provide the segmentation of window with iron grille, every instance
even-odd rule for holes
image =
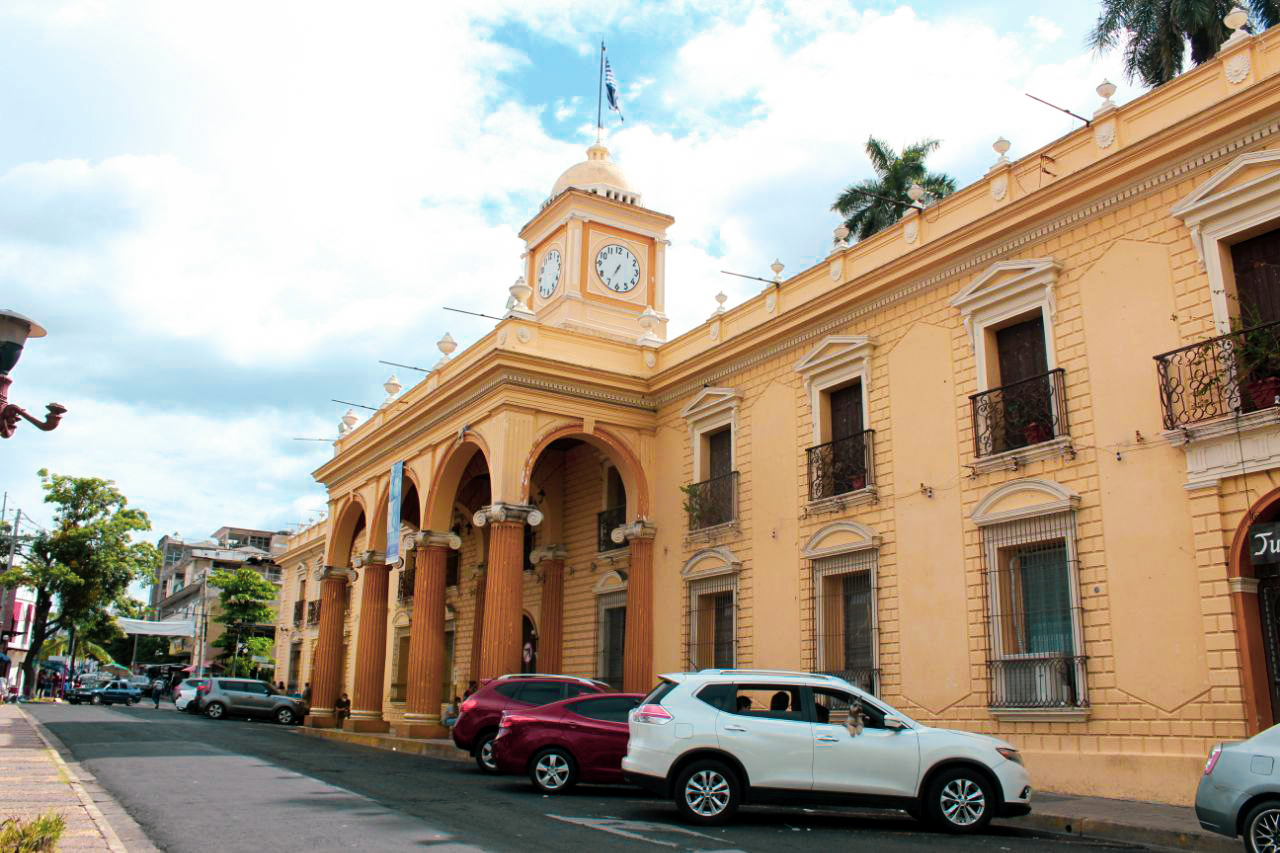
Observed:
[[[981,527],[986,579],[989,703],[991,708],[1082,708],[1088,706],[1082,648],[1078,580],[1074,536],[1074,513],[1066,512]]]
[[[729,574],[689,582],[689,617],[687,658],[695,669],[720,668],[733,668],[736,664],[736,609],[737,575]]]
[[[446,586],[457,586],[459,582],[459,576],[461,555],[460,551],[454,549],[450,549],[446,556],[445,564]]]
[[[626,610],[626,590],[597,595],[597,677],[617,690],[621,690],[623,682],[623,674]]]
[[[878,634],[876,607],[878,552],[872,548],[813,560],[812,622],[817,671],[841,677],[874,695],[878,690],[879,672],[877,668]]]

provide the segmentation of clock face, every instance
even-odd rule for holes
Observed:
[[[560,252],[556,249],[551,249],[544,257],[538,271],[537,282],[539,296],[544,299],[548,298],[556,289],[560,277],[562,264]]]
[[[597,274],[604,285],[615,292],[625,293],[634,289],[639,282],[640,272],[637,258],[630,250],[619,244],[610,244],[601,248],[596,255],[595,263]]]

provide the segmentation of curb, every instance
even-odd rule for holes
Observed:
[[[18,711],[32,726],[37,735],[45,745],[55,764],[66,774],[70,786],[113,853],[128,853],[140,851],[158,851],[139,826],[113,797],[97,783],[96,778],[77,762],[63,743],[37,719],[19,706]],[[116,815],[119,822],[127,826],[130,845],[126,846],[99,806],[99,802],[107,804]],[[82,783],[91,782],[99,793],[97,797],[92,796]]]
[[[1075,818],[1046,814],[1038,814],[1033,811],[1030,815],[1013,819],[998,820],[993,823],[1006,827],[1050,832],[1067,837],[1144,845],[1167,850],[1203,851],[1207,853],[1239,853],[1241,846],[1237,840],[1206,833],[1191,833],[1093,818]]]
[[[308,736],[384,750],[460,762],[471,762],[472,758],[469,754],[457,748],[450,742],[444,743],[379,734],[364,734],[324,728],[314,728],[303,726],[296,730]]]

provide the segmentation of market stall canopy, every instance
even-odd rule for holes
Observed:
[[[116,624],[127,634],[134,634],[175,637],[195,637],[195,623],[193,619],[154,621],[116,617]]]

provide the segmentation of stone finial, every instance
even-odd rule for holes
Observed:
[[[388,395],[388,402],[400,392],[403,386],[394,372],[382,386]]]
[[[1249,22],[1249,12],[1237,3],[1223,19],[1224,23],[1232,32],[1226,43],[1231,44],[1249,36],[1248,32],[1244,29]]]
[[[527,301],[532,293],[532,289],[525,281],[522,275],[509,287],[509,292],[513,301],[508,309],[507,317],[533,317]]]
[[[834,252],[848,247],[848,240],[851,232],[846,224],[842,223],[833,230],[834,241],[832,252]]]
[[[357,416],[353,408],[349,408],[340,420],[339,431],[340,436],[345,435],[353,430],[358,420]]]
[[[721,290],[714,298],[717,303],[717,307],[714,313],[715,315],[723,314],[726,310],[724,306],[728,296]]]
[[[643,331],[638,341],[641,345],[661,343],[661,340],[655,331],[661,317],[655,312],[651,306],[646,306],[645,310],[638,316],[637,321]]]
[[[1095,112],[1095,115],[1118,108],[1112,98],[1117,90],[1117,86],[1108,80],[1104,79],[1095,89],[1096,93],[1103,99],[1103,102]]]
[[[784,269],[784,264],[779,259],[775,258],[775,261],[769,266],[773,273],[773,282],[779,282],[782,280],[782,273]]]
[[[919,204],[921,200],[925,196],[926,192],[924,188],[917,182],[913,182],[907,191],[907,196],[913,204]]]
[[[448,360],[457,347],[457,343],[447,331],[437,343],[437,347],[442,354],[441,364]]]
[[[1011,145],[1010,141],[1001,135],[992,145],[993,150],[997,153],[998,158],[995,164],[997,166],[1002,165],[1009,162],[1007,153],[1010,149]]]

